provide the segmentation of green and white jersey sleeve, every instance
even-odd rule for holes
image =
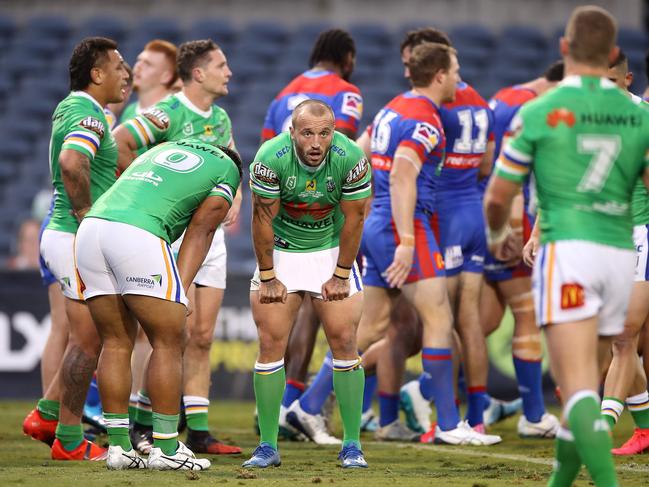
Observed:
[[[371,196],[371,170],[365,155],[358,145],[342,134],[335,132],[330,150],[319,167],[311,167],[301,162],[296,154],[289,133],[282,133],[262,145],[250,167],[250,186],[253,193],[266,198],[281,199],[280,211],[273,222],[276,249],[292,252],[305,252],[328,249],[338,246],[340,233],[344,220],[340,205],[341,200],[356,200]]]
[[[541,218],[540,223],[542,243],[560,240],[586,240],[621,248],[632,248],[631,196],[639,178],[649,164],[647,153],[649,146],[649,112],[632,101],[628,95],[605,78],[572,76],[565,79],[557,88],[526,104],[520,111],[518,133],[506,147],[496,166],[496,176],[520,183],[530,171],[534,172]]]
[[[52,120],[52,130],[50,144],[50,167],[55,197],[52,217],[47,228],[76,234],[78,222],[71,213],[72,207],[64,187],[59,158],[64,149],[75,151],[86,157],[90,164],[90,184],[91,198],[93,202],[115,182],[118,150],[103,109],[96,100],[86,93],[80,91],[71,93],[56,107]]]
[[[227,147],[234,148],[231,122],[226,112],[215,104],[206,111],[199,109],[181,92],[166,98],[151,108],[125,122],[125,126],[133,136],[139,149],[153,146],[162,142],[179,140],[185,138],[193,138],[212,145],[222,145]]]
[[[159,144],[136,159],[107,193],[94,204],[87,217],[93,217],[130,224],[148,231],[170,243],[176,240],[186,228],[195,210],[208,197],[221,197],[231,205],[240,182],[239,170],[233,161],[223,152],[210,144],[206,144],[196,139],[183,139],[178,141]]]

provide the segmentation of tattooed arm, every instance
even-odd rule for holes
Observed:
[[[80,221],[90,209],[92,202],[90,188],[90,161],[86,156],[75,150],[66,149],[61,152],[59,158],[59,162],[61,169],[61,175],[66,192],[71,203],[74,216]]]
[[[272,223],[280,208],[280,199],[266,198],[254,193],[252,197],[253,210],[252,223],[252,240],[260,272],[259,303],[285,302],[287,294],[285,286],[280,281],[274,277],[273,263],[274,232]]]

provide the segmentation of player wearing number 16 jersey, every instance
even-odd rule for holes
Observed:
[[[612,459],[610,429],[600,414],[598,390],[601,377],[597,352],[610,346],[611,337],[622,332],[632,284],[636,257],[633,246],[631,204],[633,190],[640,176],[649,186],[649,113],[607,79],[609,60],[617,56],[615,19],[600,7],[587,6],[574,9],[559,47],[564,58],[566,77],[557,88],[526,104],[520,111],[521,129],[505,148],[487,189],[485,200],[489,247],[497,258],[506,259],[512,257],[515,241],[507,224],[512,200],[530,171],[534,172],[540,213],[541,248],[536,257],[533,276],[533,289],[538,323],[544,328],[555,378],[564,397],[563,426],[557,433],[557,456],[550,486],[571,485],[582,463],[586,465],[596,486],[618,486]]]

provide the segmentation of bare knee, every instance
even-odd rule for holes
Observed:
[[[213,342],[213,332],[210,330],[201,330],[197,331],[192,331],[187,340],[187,347],[196,349],[202,352],[209,353]]]
[[[334,357],[341,357],[343,358],[354,357],[358,355],[358,351],[356,346],[355,333],[353,327],[344,327],[340,329],[328,331],[327,338]]]

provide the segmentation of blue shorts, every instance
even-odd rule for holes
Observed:
[[[363,267],[362,276],[364,285],[391,288],[384,277],[385,272],[392,262],[399,239],[394,222],[389,214],[380,214],[374,210],[365,221],[361,246],[361,251],[363,258]],[[429,217],[422,215],[415,215],[415,251],[412,269],[407,279],[406,284],[426,279],[445,276],[443,259],[429,221]]]
[[[484,219],[481,201],[477,200],[463,202],[457,205],[445,205],[436,212],[439,228],[439,235],[446,268],[446,275],[451,277],[463,272],[482,273],[484,269],[484,264],[486,249],[486,243]]]
[[[40,272],[42,280],[44,286],[49,287],[51,284],[58,283],[58,281],[47,266],[39,249],[39,256]],[[39,247],[43,232],[50,221],[51,215],[49,213],[43,221],[41,225],[39,236]]]

